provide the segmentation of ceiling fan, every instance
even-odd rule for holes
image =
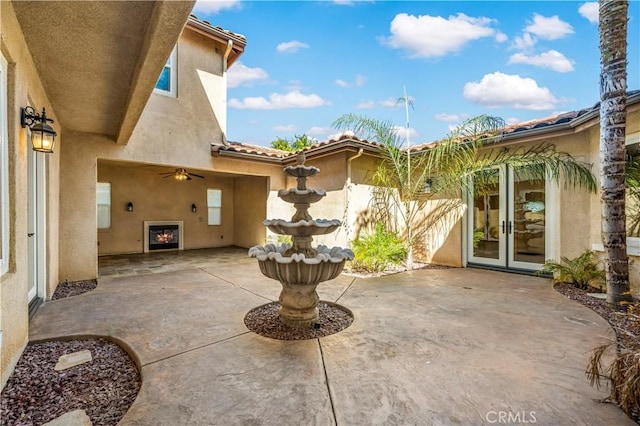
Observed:
[[[159,173],[160,175],[164,175],[163,178],[172,177],[179,181],[192,180],[192,177],[204,178],[204,176],[199,175],[192,173],[187,172],[186,169],[182,168],[178,168],[173,172]]]

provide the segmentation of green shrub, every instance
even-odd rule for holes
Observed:
[[[407,258],[407,243],[394,232],[389,232],[385,230],[383,224],[379,223],[376,228],[374,233],[355,240],[351,243],[355,256],[351,266],[355,269],[375,273],[386,270],[391,265],[399,265]]]
[[[578,288],[585,289],[592,284],[601,284],[605,278],[605,272],[598,268],[598,261],[593,251],[587,249],[580,255],[574,259],[570,259],[566,257],[561,257],[561,263],[546,261],[543,268],[537,273],[542,274],[553,274],[555,281],[571,283]]]

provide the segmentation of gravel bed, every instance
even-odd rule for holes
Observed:
[[[351,313],[338,305],[328,303],[320,301],[318,305],[319,311],[319,317],[318,321],[314,327],[296,328],[290,327],[285,325],[280,322],[278,314],[280,307],[280,302],[274,302],[257,307],[248,312],[245,317],[244,322],[248,329],[256,333],[265,337],[281,340],[302,340],[318,338],[334,334],[345,329],[350,326],[353,321],[353,317]]]
[[[127,411],[137,396],[141,384],[140,375],[134,362],[121,347],[105,339],[53,341],[28,345],[22,355],[0,396],[0,417],[2,425],[41,425],[75,409],[84,409],[94,426],[107,426],[116,425]],[[90,349],[93,361],[60,371],[55,371],[54,367],[61,355]]]
[[[82,294],[92,290],[97,287],[97,280],[93,279],[94,280],[89,280],[72,282],[64,281],[66,282],[59,283],[51,299],[51,300],[55,300],[65,298]]]

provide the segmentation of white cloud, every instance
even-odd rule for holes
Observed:
[[[535,55],[528,55],[524,53],[517,53],[512,55],[508,60],[508,64],[527,64],[550,69],[562,73],[574,71],[573,61],[569,60],[561,53],[555,50],[549,50],[549,51]]]
[[[391,47],[408,51],[410,57],[417,58],[438,57],[459,51],[464,45],[474,40],[494,35],[496,31],[490,27],[492,20],[484,17],[474,18],[461,13],[455,16],[449,16],[448,19],[438,16],[421,15],[417,16],[402,13],[395,16],[390,25],[391,36],[380,40],[385,44]]]
[[[376,103],[375,101],[363,101],[365,102],[361,102],[358,104],[356,106],[357,109],[371,109],[375,107]]]
[[[332,104],[328,101],[315,94],[305,95],[299,91],[291,91],[285,94],[272,93],[267,100],[265,97],[247,97],[241,100],[234,98],[230,99],[228,103],[229,107],[240,109],[248,109],[271,110],[294,108],[312,108]]]
[[[464,98],[487,107],[498,107],[505,106],[519,109],[540,110],[546,110],[555,108],[560,101],[551,92],[548,88],[538,86],[537,82],[530,78],[524,78],[517,75],[510,75],[499,72],[484,75],[480,82],[469,82],[464,85]]]
[[[522,51],[528,51],[532,49],[535,45],[536,41],[529,33],[525,33],[521,36],[517,36],[514,40],[511,47],[514,49]]]
[[[350,83],[344,80],[338,79],[335,81],[336,85],[337,85],[344,88],[356,87],[360,87],[366,83],[366,77],[362,75],[358,74],[357,74],[353,83]]]
[[[504,33],[500,32],[497,32],[495,35],[495,39],[498,43],[502,43],[508,40],[508,36]]]
[[[310,136],[324,136],[326,137],[328,135],[336,132],[336,129],[332,127],[324,127],[314,126],[307,130],[306,134]]]
[[[276,50],[281,53],[294,53],[304,48],[309,48],[310,46],[306,43],[296,40],[292,40],[294,41],[284,42],[277,45]]]
[[[367,80],[367,79],[365,76],[358,74],[355,77],[354,86],[359,87],[365,84]]]
[[[285,86],[288,91],[300,91],[304,90],[304,86],[300,80],[289,80],[286,86]]]
[[[443,113],[438,113],[435,117],[437,120],[447,122],[460,122],[469,118],[469,114],[463,113],[459,114]]]
[[[273,127],[273,130],[277,132],[293,132],[297,130],[297,128],[295,125],[291,124],[287,125],[278,125]]]
[[[578,12],[591,23],[597,24],[599,21],[599,7],[598,2],[586,2],[579,7]]]
[[[228,88],[233,88],[242,85],[250,85],[254,82],[268,79],[268,73],[259,67],[252,68],[248,67],[241,62],[237,62],[234,66],[229,69],[227,82]]]
[[[379,105],[384,107],[393,108],[397,106],[398,106],[398,99],[389,97],[389,98],[386,99],[378,102]]]
[[[398,138],[411,140],[417,138],[418,134],[419,133],[415,129],[411,127],[407,128],[402,126],[395,126],[394,125],[393,130]]]
[[[515,124],[520,122],[521,120],[518,118],[514,117],[510,117],[505,120],[506,124]]]
[[[242,8],[240,0],[197,0],[193,10],[195,14],[201,13],[202,14],[216,14],[223,10],[228,9],[238,9]]]
[[[533,34],[543,39],[550,40],[558,39],[575,32],[569,23],[563,21],[556,15],[550,17],[546,17],[538,14],[534,14],[533,23],[524,28],[526,32]]]

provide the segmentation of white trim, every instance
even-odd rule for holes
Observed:
[[[178,239],[179,246],[177,249],[173,248],[168,250],[184,250],[184,241],[183,234],[184,236],[183,227],[183,221],[144,221],[144,248],[144,253],[149,253],[149,226],[166,225],[177,225],[179,234]],[[160,251],[165,251],[163,250],[152,250],[153,252]]]
[[[627,255],[632,256],[640,256],[640,238],[634,237],[627,238]],[[601,252],[605,251],[604,247],[602,243],[592,243],[592,250],[594,251]]]
[[[0,52],[0,237],[0,277],[8,272],[10,252],[9,227],[10,220],[9,206],[10,202],[9,198],[8,183],[8,123],[7,117],[8,113],[7,102],[7,72],[8,64],[4,57]]]
[[[157,88],[157,82],[153,92],[159,94],[166,96],[177,97],[177,72],[178,68],[177,63],[177,50],[178,48],[176,44],[173,50],[163,69],[167,67],[169,68],[169,91],[163,89]],[[160,76],[158,76],[159,81]]]

